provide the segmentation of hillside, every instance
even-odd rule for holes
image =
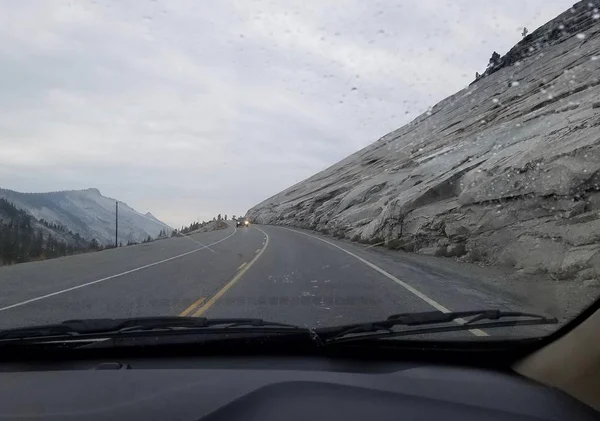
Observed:
[[[101,244],[114,244],[115,220],[115,199],[103,196],[97,189],[93,189],[40,193],[22,193],[5,189],[0,189],[0,198],[4,198],[37,219],[64,226],[65,228],[90,240],[95,238]],[[139,242],[149,236],[156,237],[162,229],[167,229],[169,235],[171,229],[149,213],[145,215],[136,211],[123,202],[119,201],[119,241],[124,243],[131,242]]]
[[[600,21],[586,0],[581,2],[526,37],[468,87],[445,99],[407,125],[386,135],[371,145],[304,181],[270,198],[249,210],[247,215],[255,222],[308,228],[355,240],[375,243],[383,241],[391,248],[513,267],[527,273],[548,273],[557,278],[583,278],[600,277],[600,136]]]
[[[59,225],[47,223],[36,219],[3,198],[0,198],[0,265],[26,262],[34,260],[40,260],[97,250],[100,248],[97,242],[89,241]]]

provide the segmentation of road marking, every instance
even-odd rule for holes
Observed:
[[[193,316],[197,317],[202,315],[214,305],[216,301],[220,298],[234,285],[239,281],[242,277],[262,255],[266,249],[268,245],[269,241],[269,237],[265,232],[258,228],[254,227],[263,233],[266,237],[266,242],[262,249],[259,249],[259,253],[240,271],[236,274],[232,280],[230,281],[223,287],[213,296],[209,300],[204,303],[200,309],[193,314]]]
[[[355,258],[388,278],[404,288],[436,309],[444,313],[449,313],[450,310],[434,300],[419,291],[410,285],[391,274],[383,269],[361,257],[337,245],[326,240],[310,234],[284,227],[279,227],[293,232],[311,237],[328,244],[338,249]],[[472,329],[468,331],[477,336],[488,336],[487,333],[479,329]],[[466,320],[460,318],[455,320],[458,324],[465,324]]]
[[[178,255],[129,270],[113,275],[100,279],[65,289],[27,300],[0,308],[0,312],[25,305],[48,298],[96,284],[119,277],[145,269],[183,257],[197,252],[222,242],[233,236],[238,231],[234,227],[234,232],[226,237],[218,241]]]
[[[196,301],[192,304],[185,310],[182,313],[181,312],[179,316],[187,316],[191,313],[198,307],[206,300],[206,297],[202,297]]]
[[[255,252],[255,254],[260,252],[261,250],[262,249],[257,249]]]
[[[205,247],[207,249],[213,253],[217,253],[208,245],[205,245],[202,243],[194,239],[191,235],[185,234],[181,234],[183,237],[188,239],[192,241],[193,242]],[[195,235],[194,233],[193,235]]]
[[[239,271],[240,270],[245,266],[247,265],[247,262],[243,262],[238,268],[237,270]]]

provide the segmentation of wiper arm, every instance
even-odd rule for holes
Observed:
[[[387,320],[408,326],[450,322],[455,320],[462,324],[470,324],[482,320],[498,320],[502,318],[512,318],[547,319],[545,316],[532,313],[509,311],[504,311],[496,309],[490,310],[477,310],[450,312],[446,313],[439,311],[433,311],[417,313],[402,313],[389,316]],[[469,321],[464,319],[470,317]],[[555,318],[550,320],[556,320]]]
[[[521,312],[494,310],[480,310],[449,312],[434,311],[415,313],[405,313],[391,315],[385,320],[334,327],[317,329],[315,333],[326,343],[356,340],[366,338],[401,336],[417,334],[463,330],[467,330],[479,328],[490,328],[523,325],[557,324],[559,320],[537,314]],[[393,326],[417,326],[449,323],[453,321],[457,323],[450,326],[432,327],[413,330],[393,331]],[[485,320],[495,321],[489,323],[477,323]],[[504,321],[496,321],[501,319],[511,319]],[[375,333],[383,330],[387,333]],[[349,335],[360,335],[351,337],[345,338]]]
[[[91,334],[110,334],[163,329],[171,330],[180,329],[202,329],[220,326],[224,328],[245,327],[276,327],[293,330],[305,329],[295,325],[250,318],[228,318],[214,319],[202,317],[142,317],[140,318],[108,319],[92,319],[68,320],[58,324],[53,324],[4,330],[0,332],[0,340],[17,339],[26,339],[38,337],[69,336],[75,336]]]

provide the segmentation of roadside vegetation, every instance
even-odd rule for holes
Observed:
[[[62,225],[42,219],[38,220],[13,204],[4,198],[0,198],[0,266],[48,259],[115,248],[114,244],[105,245],[101,244],[94,238],[90,240],[84,238],[78,233],[73,232]],[[223,218],[220,213],[211,221],[193,222],[186,226],[171,231],[170,237],[182,236],[199,232],[213,231],[227,228],[227,214]],[[147,236],[141,243],[148,243],[159,240],[169,238],[169,229],[161,229],[157,237]],[[140,243],[134,241],[130,241],[126,243],[120,242],[119,247],[135,245]]]
[[[5,265],[53,258],[92,251],[104,249],[95,239],[89,241],[81,237],[78,233],[74,233],[63,226],[34,218],[4,199],[0,197],[0,264]]]

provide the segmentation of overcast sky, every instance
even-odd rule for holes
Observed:
[[[574,0],[375,1],[371,0],[231,1],[202,0],[37,1],[14,0],[0,2],[0,187],[29,192],[97,188],[105,195],[117,198],[142,212],[149,211],[173,227],[220,213],[239,214],[266,198],[319,171],[403,125],[440,100],[471,83],[476,71],[483,72],[493,50],[503,54],[520,39],[523,25],[532,31],[568,8]]]

